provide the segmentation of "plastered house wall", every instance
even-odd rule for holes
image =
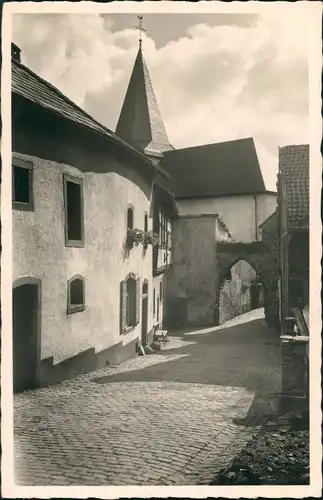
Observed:
[[[149,281],[149,298],[148,331],[153,327],[152,302],[152,256],[151,245],[144,253],[142,245],[134,248],[128,254],[124,247],[127,229],[127,208],[130,203],[134,208],[134,226],[143,229],[145,212],[149,213],[150,200],[149,196],[150,188],[147,183],[145,190],[138,186],[143,184],[143,180],[138,178],[138,183],[117,173],[119,166],[115,164],[112,171],[99,173],[95,172],[82,172],[71,164],[61,163],[42,159],[32,155],[22,154],[16,151],[15,156],[32,162],[34,167],[33,191],[35,208],[33,212],[13,210],[13,280],[25,276],[42,278],[41,359],[53,356],[54,364],[94,346],[96,353],[121,341],[126,344],[141,336],[141,313],[139,325],[127,335],[120,335],[120,282],[131,272],[139,275],[142,283],[145,278]],[[65,225],[63,178],[64,173],[83,179],[84,201],[84,248],[71,248],[65,246],[64,223]],[[67,280],[76,273],[85,276],[85,311],[67,315]],[[101,162],[104,171],[104,163],[117,162],[106,156],[101,158],[92,158],[96,163]],[[136,174],[132,172],[134,179]]]
[[[276,195],[269,193],[255,195],[243,195],[227,196],[212,198],[188,199],[177,199],[179,215],[189,215],[218,214],[229,229],[233,240],[238,241],[253,241],[262,237],[258,226],[270,215],[275,211],[276,205]],[[256,233],[256,226],[257,228],[257,236]]]

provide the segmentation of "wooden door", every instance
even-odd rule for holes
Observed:
[[[37,373],[39,337],[39,290],[37,284],[24,284],[13,289],[13,384],[14,392],[20,392],[37,387]]]

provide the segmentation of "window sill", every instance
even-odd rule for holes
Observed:
[[[33,212],[34,210],[34,205],[31,203],[26,203],[15,201],[13,201],[12,204],[12,208],[13,210],[22,211],[29,211]]]
[[[85,310],[85,305],[70,305],[72,306],[68,306],[67,313],[67,315],[70,315],[79,312],[81,312]]]
[[[66,240],[65,242],[65,246],[67,247],[71,247],[84,248],[84,240]]]
[[[161,274],[162,274],[168,270],[172,267],[172,263],[169,264],[162,267],[153,269],[153,276],[157,276]]]
[[[135,330],[135,329],[137,325],[133,326],[127,326],[125,330],[123,331],[121,335],[126,335],[130,333]]]

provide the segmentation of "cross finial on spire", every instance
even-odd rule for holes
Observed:
[[[143,16],[142,15],[138,16],[139,21],[139,25],[134,27],[139,30],[139,49],[141,49],[142,45],[142,32],[146,32],[146,31],[142,26]]]

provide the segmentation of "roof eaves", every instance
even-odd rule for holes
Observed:
[[[167,151],[165,151],[166,154],[173,153],[179,153],[183,151],[192,150],[192,149],[196,150],[200,148],[215,147],[213,146],[228,145],[233,143],[242,142],[248,142],[252,141],[254,145],[254,141],[253,137],[244,137],[246,138],[242,138],[230,140],[219,142],[203,144],[199,144],[194,146],[190,146],[182,148],[171,149]],[[258,155],[257,158],[258,160]]]
[[[231,234],[223,220],[220,216],[219,214],[215,214],[216,217],[218,221],[221,226],[227,233],[230,238],[231,238],[232,235]]]
[[[259,225],[260,229],[262,227],[268,222],[273,219],[277,216],[278,216],[278,207],[276,207],[275,211],[269,216],[260,224]]]
[[[186,199],[197,199],[214,198],[218,198],[232,196],[256,195],[264,194],[268,194],[277,196],[277,192],[275,191],[266,190],[262,191],[259,190],[246,192],[229,192],[221,194],[211,194],[193,195],[195,194],[189,195],[183,195],[177,194],[175,189],[175,198],[183,200]]]

